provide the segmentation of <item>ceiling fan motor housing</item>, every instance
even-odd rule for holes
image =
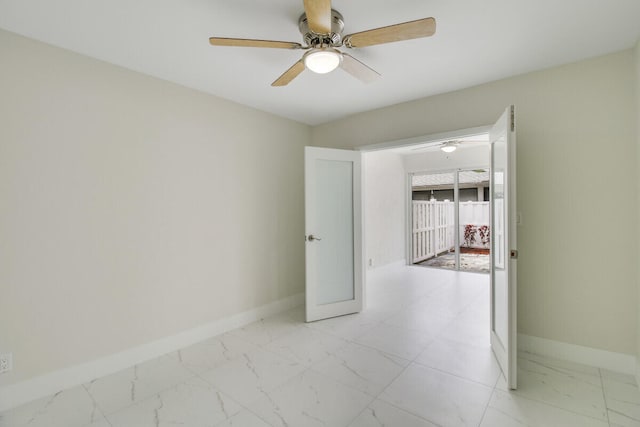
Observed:
[[[301,15],[298,23],[300,31],[306,44],[311,47],[332,46],[340,46],[342,43],[342,33],[344,29],[344,24],[342,15],[338,11],[331,9],[331,33],[327,34],[319,34],[312,32],[309,28],[306,14]]]

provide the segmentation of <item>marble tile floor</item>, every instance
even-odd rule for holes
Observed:
[[[303,427],[308,426],[351,427],[386,426],[407,427],[464,426],[485,427],[548,426],[640,427],[640,392],[632,376],[522,353],[519,360],[519,390],[509,392],[489,347],[488,277],[484,275],[411,267],[394,267],[371,272],[367,289],[367,308],[363,313],[306,324],[300,307],[105,377],[52,395],[0,414],[0,427],[42,426],[51,427],[143,427],[179,426]]]

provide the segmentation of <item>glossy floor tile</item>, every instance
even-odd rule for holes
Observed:
[[[435,335],[430,335],[418,330],[409,329],[386,324],[383,323],[375,326],[371,329],[356,339],[355,342],[405,359],[412,360],[419,355],[422,350],[435,338]]]
[[[499,366],[494,356],[490,346],[476,346],[462,343],[448,339],[445,334],[427,346],[419,356],[415,359],[416,363],[447,373],[474,381],[490,387],[495,386],[501,371]]]
[[[385,311],[381,309],[372,309],[368,307],[366,311],[361,313],[332,318],[307,324],[306,326],[312,329],[319,329],[326,332],[348,340],[352,340],[367,332],[379,324],[385,319],[395,314],[395,310],[389,311]]]
[[[599,369],[567,362],[551,361],[541,357],[529,354],[522,354],[518,361],[518,390],[511,393],[518,396],[554,406],[603,421],[608,421],[607,412],[601,378]],[[497,382],[497,387],[502,390],[507,391],[506,383],[502,380]]]
[[[83,386],[79,386],[56,393],[48,397],[37,400],[0,415],[0,427],[19,427],[26,426],[33,427],[90,426],[94,427],[107,425],[103,413]]]
[[[311,367],[314,371],[343,384],[376,396],[394,380],[405,368],[410,362],[404,359],[355,343],[350,343],[332,352],[328,357]]]
[[[348,427],[395,426],[410,427],[437,427],[437,425],[417,416],[411,414],[385,402],[380,400],[376,400],[369,405]]]
[[[636,427],[640,426],[640,391],[637,386],[634,377],[630,375],[619,374],[605,370],[601,370],[605,399],[608,411],[608,415],[611,426]]]
[[[536,427],[640,427],[640,393],[634,377],[564,361],[553,360],[533,354],[519,354],[519,390],[508,391],[489,344],[489,281],[487,275],[414,267],[390,267],[368,272],[367,309],[362,313],[305,324],[302,306],[149,361],[0,414],[0,427],[44,426],[49,427],[231,427],[318,426],[341,427],[447,427],[452,426],[497,427],[531,426]]]
[[[492,393],[493,388],[416,364],[412,364],[380,395],[380,399],[384,401],[430,421],[438,425],[467,427],[479,425]]]
[[[174,355],[166,355],[159,358],[148,361],[111,375],[99,378],[87,383],[85,387],[102,411],[107,415],[154,395],[165,389],[182,382],[194,376],[192,372],[185,368]]]
[[[267,393],[271,391],[294,376],[304,371],[306,367],[296,361],[282,357],[274,353],[261,349],[245,354],[202,375],[202,378],[243,405],[247,405],[261,398]]]
[[[259,347],[239,337],[229,334],[224,335],[207,340],[185,348],[174,353],[184,367],[196,374],[202,374],[234,359],[257,349]]]
[[[346,426],[372,401],[373,397],[350,387],[345,386],[335,381],[308,369],[288,382],[249,406],[251,410],[271,425],[279,427],[302,426]]]
[[[159,393],[150,398],[137,403],[111,415],[108,420],[113,427],[154,427],[160,425],[187,425],[198,426],[215,425],[224,421],[241,411],[242,407],[227,396],[200,378],[194,378]]]
[[[301,364],[310,366],[315,363],[320,361],[328,356],[337,349],[347,344],[347,341],[339,337],[335,336],[323,331],[306,328],[302,328],[299,330],[291,333],[277,339],[265,346],[265,349],[269,350],[277,354],[295,361]]]
[[[605,427],[609,425],[606,421],[600,420],[534,401],[522,398],[517,395],[494,389],[493,395],[483,419],[481,427],[493,427],[498,426],[502,427],[537,426],[562,427],[570,426],[591,427]]]

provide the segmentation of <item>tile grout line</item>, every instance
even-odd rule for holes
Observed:
[[[608,423],[607,419],[603,419],[594,417],[590,415],[586,415],[586,414],[562,407],[552,403],[523,396],[519,395],[515,395],[519,398],[523,399],[543,405],[549,406],[562,411],[567,412],[578,415],[595,420],[602,422]],[[496,390],[500,391],[505,392],[504,390],[498,389]]]
[[[303,375],[307,372],[315,372],[312,369],[313,364],[307,365],[303,363],[300,363],[288,357],[282,355],[265,347],[276,340],[273,340],[266,344],[256,344],[245,338],[239,335],[233,334],[233,330],[213,337],[213,339],[218,338],[226,334],[229,334],[242,341],[250,344],[260,350],[275,356],[291,362],[298,363],[305,368],[303,371],[274,388],[271,392],[278,390],[299,375]],[[238,406],[252,414],[262,421],[271,426],[272,424],[256,413],[248,407],[238,402],[230,396],[208,381],[203,375],[215,369],[213,368],[204,372],[200,373],[193,371],[187,367],[184,367],[191,373],[195,375],[193,376],[199,378],[215,389],[217,391],[225,394],[225,396],[238,405]],[[304,322],[301,324],[292,319],[294,324],[304,327],[313,331],[313,328],[308,328]],[[281,338],[296,332],[295,330],[284,334],[275,339],[277,339]],[[352,342],[342,337],[336,337],[342,339],[345,341],[345,345]],[[335,337],[336,336],[321,330],[316,331],[318,332],[325,333],[328,335]],[[355,390],[361,391],[345,384],[342,385]],[[231,416],[225,420],[221,421],[218,425],[223,423],[231,418]],[[366,409],[370,403],[374,401],[377,397],[373,397],[371,401],[365,408]],[[151,397],[153,397],[167,390],[164,390]],[[234,359],[226,361],[222,365],[231,361]],[[261,319],[256,322],[258,322],[266,319]]]
[[[196,374],[197,378],[198,377],[216,391],[216,392],[224,394],[225,397],[240,407],[241,409],[232,415],[217,423],[213,427],[219,426],[228,421],[240,413],[244,410],[250,413],[270,427],[274,427],[271,423],[264,419],[246,406],[237,401],[231,396],[211,383],[201,376],[201,374]]]
[[[369,402],[354,418],[350,420],[348,425],[350,425],[361,415],[368,409],[370,409],[370,405],[377,400],[379,400],[379,396],[385,391],[387,387],[397,379],[406,369],[411,363],[411,361],[403,357],[397,356],[373,347],[368,346],[355,341],[359,337],[365,334],[372,329],[384,323],[384,320],[380,320],[365,331],[355,337],[351,338],[339,337],[346,341],[346,345],[344,347],[349,344],[363,347],[392,357],[396,357],[405,361],[409,362],[381,391],[376,394],[370,394],[348,384],[345,384],[339,381],[335,381],[339,384],[367,395],[372,398]],[[309,370],[318,373],[317,371],[313,370],[313,366],[321,362],[319,361],[309,366]],[[390,315],[385,318],[389,318],[393,315]],[[423,419],[425,418],[419,417]]]
[[[99,407],[105,418],[119,412],[158,396],[162,393],[175,388],[178,386],[185,384],[189,381],[199,376],[192,371],[188,369],[183,367],[191,375],[187,378],[164,388],[160,390],[153,394],[139,400],[135,401],[128,405],[117,410],[113,411],[109,413],[105,412],[100,405],[96,403]],[[93,395],[87,390],[87,391],[93,399]],[[166,355],[160,357],[168,356]]]
[[[111,422],[107,418],[106,414],[102,408],[97,402],[94,397],[89,391],[86,385],[86,383],[82,383],[84,384],[81,384],[82,389],[85,391],[93,403],[95,408],[99,411],[102,416],[102,418],[106,421],[109,426],[112,426]]]
[[[410,367],[415,364],[422,367],[422,365],[416,361],[420,356],[424,350],[436,340],[439,335],[436,335],[429,343],[425,345],[419,353],[412,359],[407,359],[401,358],[410,362],[391,380],[387,386],[383,388],[381,392],[378,394],[374,400],[381,400],[390,405],[400,410],[408,413],[418,418],[439,426],[439,424],[434,421],[425,418],[419,415],[405,409],[401,408],[394,404],[385,400],[380,399],[380,396]],[[453,322],[454,319],[458,317],[460,313],[458,313],[449,323]],[[367,347],[369,347],[363,344],[359,344]],[[379,351],[379,349],[374,349]]]
[[[605,391],[604,387],[604,383],[602,373],[602,371],[599,367],[598,370],[600,381],[603,399],[606,418],[608,425],[611,426],[611,422],[609,416],[609,410]]]
[[[124,407],[118,409],[107,414],[100,406],[100,409],[103,414],[104,418],[111,416],[125,410],[156,397],[165,392],[187,383],[189,381],[200,376],[192,373],[194,372],[188,371],[193,375],[188,378],[180,381],[160,390],[153,394],[141,399],[134,402]],[[92,399],[94,397],[91,395]],[[90,394],[90,392],[86,391]],[[100,405],[96,403],[98,406]],[[107,420],[111,424],[108,419]]]
[[[274,392],[283,387],[295,378],[308,372],[319,374],[312,367],[327,358],[326,357],[321,359],[321,360],[311,364],[300,363],[288,357],[282,355],[265,347],[276,340],[273,340],[266,344],[256,344],[238,335],[233,335],[237,338],[252,345],[261,350],[291,362],[298,363],[306,368],[298,374],[290,378],[277,386],[269,392]],[[345,338],[330,333],[323,330],[307,327],[305,321],[301,324],[292,319],[294,324],[302,326],[311,331],[328,335],[343,340],[345,344],[340,347],[341,348],[349,344],[358,344]],[[352,421],[356,419],[377,397],[373,396],[347,384],[336,382],[343,386],[367,395],[372,398],[363,409]],[[236,401],[225,393],[226,396],[228,397],[242,408],[246,410],[270,426],[273,425],[248,407]],[[215,368],[202,373],[196,373],[197,376],[217,390],[221,392],[216,386],[205,379],[202,375],[215,369]],[[275,339],[282,338],[297,331],[291,331]],[[231,333],[234,331],[230,331],[227,333]],[[225,421],[221,421],[220,425]],[[266,394],[268,392],[262,391]]]
[[[529,397],[516,394],[518,398],[526,400],[537,403],[543,405],[549,406],[562,411],[571,413],[602,422],[608,423],[607,419],[603,419],[599,418],[569,409],[547,401],[540,400]],[[506,391],[496,387],[496,390],[506,393],[510,394],[514,391],[510,390]]]
[[[464,377],[460,375],[451,373],[443,370],[439,368],[428,366],[416,361],[410,362],[420,367],[436,371],[443,374],[450,376],[479,385],[487,388],[494,389],[495,386],[488,385],[484,383]],[[496,380],[496,384],[499,379],[500,375],[498,375],[498,380]]]
[[[203,375],[218,368],[213,368],[202,373],[198,373],[195,375],[218,392],[223,394],[230,400],[238,405],[242,409],[236,413],[214,425],[214,427],[218,426],[226,422],[238,414],[244,409],[262,421],[269,426],[274,427],[272,424],[256,413],[247,406],[239,402],[234,398],[207,380]],[[274,389],[275,390],[282,385],[287,383],[290,379]],[[235,359],[231,359],[221,365],[223,365]],[[302,373],[306,371],[302,371]]]
[[[413,359],[408,359],[402,356],[395,355],[363,343],[357,342],[356,340],[367,333],[374,328],[381,325],[388,325],[385,321],[398,314],[411,305],[402,307],[393,311],[395,312],[387,316],[383,319],[378,321],[365,331],[352,338],[347,339],[342,337],[346,341],[351,344],[361,346],[390,356],[397,357],[408,362],[399,372],[381,391],[374,395],[370,395],[373,399],[349,422],[352,423],[367,410],[373,402],[379,400],[399,410],[407,413],[417,418],[428,422],[437,426],[440,426],[436,422],[432,421],[405,409],[401,408],[394,404],[379,398],[413,363],[419,366],[424,366],[414,361],[421,355],[424,350],[436,340],[438,335],[432,338]],[[363,392],[354,387],[338,382],[342,385]],[[459,312],[447,325],[457,318],[461,312]],[[312,365],[309,369],[313,369]]]
[[[432,369],[438,372],[475,383],[487,387],[487,386],[465,378],[423,365],[416,361],[427,348],[443,335],[446,328],[451,324],[469,308],[473,302],[472,301],[456,313],[446,325],[441,328],[440,332],[435,335],[421,350],[413,359],[407,359],[403,357],[399,358],[410,361],[389,383],[373,400],[381,400],[387,404],[411,415],[435,425],[439,426],[441,425],[433,421],[425,418],[419,415],[405,409],[401,408],[394,404],[385,400],[380,399],[380,396],[412,365],[416,365],[428,369]],[[363,346],[377,351],[381,351],[378,349],[365,344],[354,341],[357,337],[352,342],[355,344]],[[411,306],[413,304],[409,304],[408,306],[397,309],[395,315],[400,313],[403,309]],[[481,422],[488,407],[491,397],[490,397],[480,422]],[[382,324],[386,324],[384,320],[377,323],[374,327]],[[369,406],[370,404],[362,410],[358,416],[364,412]],[[444,285],[438,288],[438,291],[446,286]],[[389,353],[383,351],[381,352],[389,354]],[[392,316],[387,317],[391,318]]]
[[[492,400],[495,393],[496,393],[496,390],[495,385],[488,400],[483,412],[482,416],[479,421],[478,426],[479,427],[481,426],[483,422],[490,405],[491,401]],[[499,377],[498,380],[496,381],[496,385],[499,380]]]
[[[431,420],[425,418],[420,415],[414,413],[398,406],[393,403],[386,400],[380,399],[380,397],[400,376],[412,365],[413,361],[409,361],[409,364],[402,369],[389,383],[389,384],[382,389],[376,396],[373,401],[380,400],[393,407],[404,412],[435,425],[441,427],[441,425]],[[369,408],[370,403],[365,409]],[[364,412],[364,408],[362,412],[360,413]]]

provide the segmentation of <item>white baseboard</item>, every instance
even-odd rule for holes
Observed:
[[[256,321],[264,317],[272,315],[303,304],[305,294],[301,293],[262,306],[185,331],[175,335],[171,336],[76,366],[56,371],[34,378],[0,388],[0,412],[17,406],[90,381],[96,378],[111,374],[143,362],[180,349]]]
[[[543,356],[582,364],[636,376],[636,356],[629,354],[617,353],[588,347],[571,344],[537,337],[522,334],[518,334],[518,350],[533,353]]]

